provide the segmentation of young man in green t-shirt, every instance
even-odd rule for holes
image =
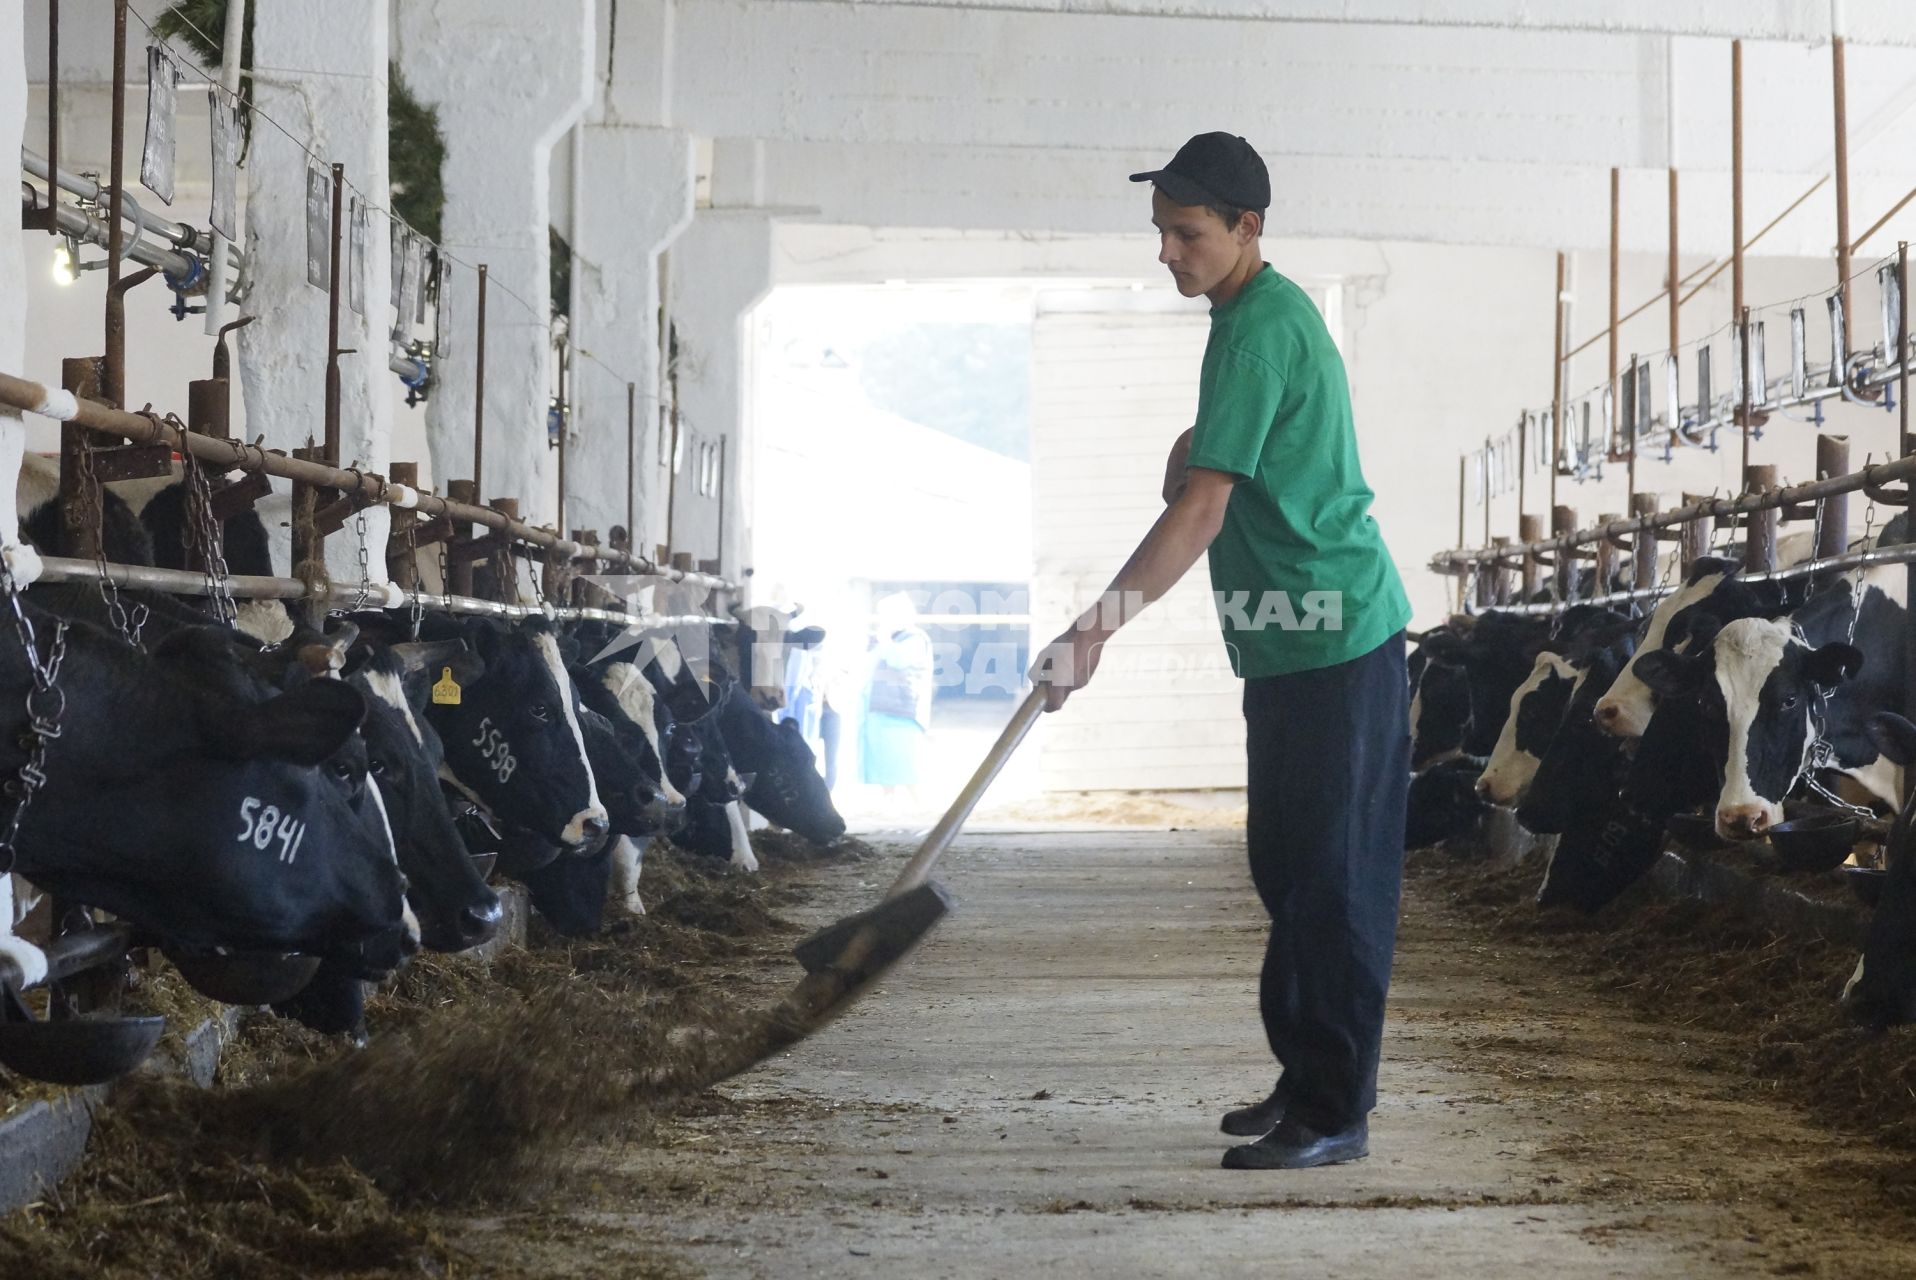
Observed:
[[[1224,1132],[1257,1140],[1226,1151],[1225,1168],[1305,1168],[1365,1156],[1400,891],[1409,750],[1404,628],[1411,617],[1407,597],[1368,508],[1373,497],[1360,472],[1345,368],[1317,309],[1300,287],[1263,264],[1258,243],[1271,195],[1266,167],[1244,138],[1210,132],[1191,139],[1164,169],[1131,177],[1153,183],[1153,222],[1160,232],[1161,255],[1182,294],[1211,300],[1211,331],[1200,374],[1197,421],[1171,448],[1163,489],[1167,507],[1094,608],[1043,652],[1033,677],[1049,686],[1048,711],[1092,678],[1104,643],[1132,613],[1168,591],[1205,551],[1227,650],[1244,687],[1248,766],[1247,842],[1252,876],[1273,923],[1260,983],[1260,1014],[1282,1073],[1268,1098],[1224,1116]]]

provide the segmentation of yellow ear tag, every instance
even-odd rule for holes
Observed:
[[[434,683],[431,690],[431,702],[436,705],[460,705],[462,697],[462,687],[454,680],[450,667],[445,667],[440,680]]]

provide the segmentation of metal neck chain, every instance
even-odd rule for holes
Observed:
[[[0,554],[0,588],[6,596],[11,618],[28,664],[32,685],[25,698],[26,726],[19,739],[27,754],[14,779],[0,788],[13,803],[13,810],[0,837],[0,874],[8,874],[15,864],[18,835],[34,796],[46,781],[45,764],[49,743],[60,736],[66,698],[57,683],[66,650],[68,623],[56,618],[54,635],[47,658],[41,658],[34,628],[23,607],[21,591],[4,556]]]
[[[363,608],[371,596],[373,587],[370,575],[370,560],[366,506],[358,505],[354,520],[354,527],[357,544],[357,557],[360,575],[355,598],[349,610],[355,612]],[[346,469],[355,477],[355,499],[357,502],[362,476],[356,460],[354,465]],[[381,492],[377,501],[383,501],[385,497],[384,485],[382,480]]]
[[[209,599],[217,616],[224,625],[232,628],[237,622],[237,606],[231,593],[229,572],[223,553],[223,531],[213,515],[211,486],[204,465],[188,450],[183,450],[183,466],[187,487],[186,497],[188,509],[187,532],[201,565]]]
[[[423,596],[423,583],[420,578],[417,560],[417,516],[407,521],[405,530],[407,559],[412,586],[409,612],[410,640],[417,641],[420,635],[424,616]]]
[[[82,437],[78,454],[79,490],[83,516],[93,533],[97,588],[111,624],[130,645],[143,650],[142,633],[149,612],[145,604],[138,604],[129,615],[122,601],[118,584],[113,580],[105,551],[104,491],[94,469],[94,449],[90,437]],[[143,414],[157,423],[149,405]]]

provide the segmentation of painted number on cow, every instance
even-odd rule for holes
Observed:
[[[264,852],[278,845],[277,860],[290,865],[295,860],[306,831],[306,824],[290,813],[282,814],[278,807],[249,796],[241,804],[242,829],[236,841]]]
[[[479,748],[501,784],[506,783],[516,768],[516,761],[508,744],[499,730],[491,725],[490,718],[486,717],[480,721],[478,737],[472,740],[472,745]]]

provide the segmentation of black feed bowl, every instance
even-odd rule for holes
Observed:
[[[1844,866],[1842,870],[1846,882],[1855,896],[1866,905],[1873,909],[1879,905],[1888,872],[1880,869],[1855,866]]]
[[[1768,834],[1780,867],[1787,872],[1812,873],[1827,872],[1845,861],[1858,837],[1859,825],[1854,816],[1833,810],[1826,810],[1796,818],[1773,827]]]
[[[191,952],[163,948],[163,952],[193,988],[209,998],[226,1004],[252,1006],[275,1003],[289,999],[309,984],[321,964],[318,956],[293,953],[259,952]]]

